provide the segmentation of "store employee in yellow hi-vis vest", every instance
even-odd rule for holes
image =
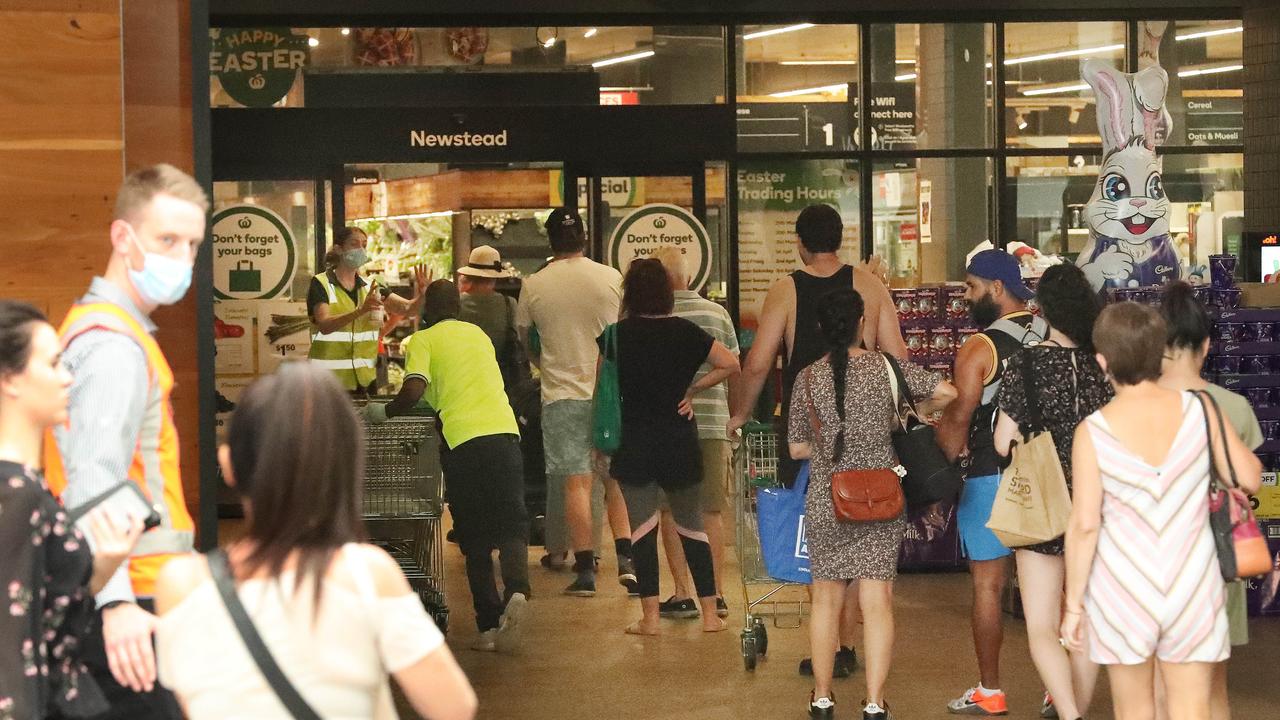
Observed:
[[[145,493],[159,514],[160,524],[142,535],[129,558],[96,596],[98,614],[78,650],[94,680],[69,689],[82,695],[95,695],[100,688],[111,709],[96,718],[181,718],[181,712],[172,695],[158,685],[152,636],[156,623],[153,600],[157,579],[168,559],[193,550],[194,527],[185,502],[179,460],[179,443],[170,400],[175,378],[153,334],[158,330],[149,317],[159,306],[175,304],[188,292],[198,248],[205,237],[208,200],[201,186],[188,175],[170,165],[156,165],[129,174],[119,191],[110,232],[112,253],[104,275],[93,279],[87,294],[72,307],[62,324],[63,362],[72,375],[67,422],[55,428],[46,441],[45,464],[47,485],[68,509],[75,510],[131,480]]]
[[[313,326],[312,342],[309,353],[311,361],[334,372],[347,390],[360,395],[372,394],[376,388],[376,366],[384,312],[402,316],[417,316],[422,304],[422,294],[429,281],[425,268],[415,269],[415,297],[411,301],[391,293],[384,299],[376,285],[360,276],[357,271],[371,260],[366,250],[368,238],[364,231],[353,226],[337,231],[334,243],[325,259],[327,271],[313,277],[308,294],[308,313]]]

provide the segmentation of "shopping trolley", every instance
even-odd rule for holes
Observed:
[[[735,453],[735,474],[736,544],[742,578],[745,614],[744,627],[741,634],[741,652],[746,671],[754,671],[759,659],[768,655],[768,634],[765,619],[770,618],[775,628],[794,629],[801,627],[808,603],[807,591],[797,599],[788,599],[788,595],[806,586],[797,583],[779,580],[768,575],[763,559],[762,544],[781,540],[760,537],[756,500],[757,488],[778,487],[778,436],[769,425],[753,422],[744,427],[742,440]],[[759,592],[753,592],[753,587],[769,586]]]
[[[439,440],[434,416],[415,414],[395,418],[383,424],[365,424],[365,466],[362,514],[371,542],[381,547],[397,560],[407,579],[443,633],[448,628],[448,609],[444,592],[444,567],[441,522],[443,513],[442,478],[439,460]]]

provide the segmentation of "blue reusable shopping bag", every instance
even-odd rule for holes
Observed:
[[[806,461],[802,465],[792,488],[757,488],[757,517],[762,556],[766,571],[771,577],[783,581],[807,584],[811,582],[810,564],[805,522],[805,500],[807,487],[809,483],[810,463]]]

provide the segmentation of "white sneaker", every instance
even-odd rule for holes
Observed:
[[[519,646],[521,637],[523,633],[523,624],[528,612],[528,604],[526,596],[521,593],[515,593],[509,600],[502,617],[500,626],[497,630],[494,643],[497,651],[508,653],[514,651]]]
[[[479,634],[471,646],[471,650],[482,652],[494,652],[496,648],[496,642],[499,633],[499,629],[490,629]]]

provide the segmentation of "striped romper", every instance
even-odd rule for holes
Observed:
[[[1219,662],[1229,658],[1228,626],[1225,610],[1225,592],[1208,518],[1209,453],[1203,409],[1192,393],[1183,392],[1183,421],[1167,456],[1161,465],[1152,466],[1121,444],[1099,410],[1084,421],[1096,448],[1103,491],[1101,529],[1085,596],[1090,659],[1100,664],[1138,665],[1155,656],[1166,663]]]

